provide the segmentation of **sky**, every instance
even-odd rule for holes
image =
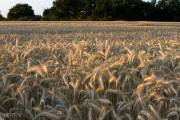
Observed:
[[[27,3],[32,6],[33,9],[36,15],[42,15],[42,14],[44,10],[44,9],[49,8],[53,5],[52,4],[53,0],[0,0],[0,8],[1,14],[5,17],[7,17],[7,12],[8,14],[9,9],[18,3]],[[149,0],[145,0],[143,1],[147,1]]]

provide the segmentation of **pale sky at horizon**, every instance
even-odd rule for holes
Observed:
[[[50,8],[52,6],[52,2],[55,0],[0,0],[0,8],[1,14],[5,17],[6,17],[9,10],[9,9],[18,3],[27,3],[32,6],[33,9],[36,15],[42,15],[43,12],[45,8]],[[145,0],[143,1],[147,1],[149,0]]]

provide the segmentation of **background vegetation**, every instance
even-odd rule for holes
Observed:
[[[0,13],[0,20],[4,20],[4,18]]]
[[[15,6],[10,9],[8,15],[7,14],[8,20],[40,20],[41,18],[42,17],[34,14],[34,9],[33,11],[32,7],[27,4],[16,4]]]
[[[8,14],[8,20],[144,20],[165,21],[180,21],[180,1],[178,0],[153,0],[149,2],[147,2],[140,0],[55,0],[52,7],[44,10],[42,19],[40,16],[35,16],[31,6],[30,6],[26,4],[19,4],[10,9],[9,13]]]

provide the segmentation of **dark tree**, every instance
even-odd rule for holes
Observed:
[[[156,14],[157,16],[157,20],[162,20],[169,21],[176,20],[174,21],[179,20],[180,20],[180,1],[178,0],[161,0],[159,1],[158,2],[156,7],[157,11]]]
[[[35,16],[34,11],[31,6],[30,6],[27,4],[17,4],[9,10],[8,17],[9,20],[33,20]]]
[[[112,18],[112,11],[113,13],[112,4],[112,0],[98,0],[95,2],[95,6],[96,5],[94,10],[92,16],[94,19],[105,20],[111,20]]]
[[[52,7],[44,10],[43,17],[44,20],[151,20],[170,21],[180,21],[180,0],[153,0],[146,2],[142,0],[55,0]]]
[[[0,13],[0,20],[4,20],[4,18]]]
[[[115,19],[125,19],[125,13],[124,15],[125,9],[125,0],[112,0],[112,18]]]
[[[0,10],[0,21],[5,19],[2,15]]]
[[[49,20],[47,21],[56,20],[61,20],[62,16],[61,12],[60,11],[60,10],[55,9],[57,8],[51,7],[53,8],[46,9],[44,10],[43,15],[43,20]]]
[[[82,10],[84,9],[82,9],[85,5],[83,0],[56,0],[53,2],[53,6],[49,9],[46,9],[43,14],[44,18],[44,19],[49,20],[65,20],[78,19],[81,15],[83,11]]]

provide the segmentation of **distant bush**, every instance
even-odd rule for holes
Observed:
[[[0,21],[4,20],[5,19],[0,13]]]
[[[34,9],[33,11],[32,7],[27,4],[17,4],[9,10],[8,15],[8,20],[33,20],[31,19],[35,18]]]
[[[40,15],[35,15],[34,20],[37,21],[42,20],[42,16]]]

